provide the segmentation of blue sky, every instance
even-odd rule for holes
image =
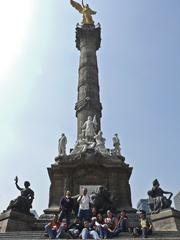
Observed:
[[[180,0],[114,0],[108,1],[98,0],[89,0],[88,2],[92,9],[96,10],[98,14],[94,17],[95,23],[100,22],[102,27],[102,43],[98,55],[100,89],[101,101],[103,105],[102,128],[108,149],[112,146],[112,137],[115,132],[119,133],[122,147],[122,154],[126,157],[126,161],[134,168],[130,181],[134,208],[139,198],[146,198],[146,191],[151,188],[153,178],[158,178],[163,188],[176,194],[180,189],[179,171],[180,167],[179,153],[180,133],[180,41]],[[1,32],[0,49],[1,53],[0,60],[1,67],[0,74],[0,197],[0,210],[5,209],[11,199],[15,198],[18,193],[13,182],[14,176],[19,175],[20,186],[26,180],[31,181],[31,187],[36,192],[33,207],[40,214],[48,205],[49,180],[46,168],[52,164],[57,153],[57,141],[61,133],[65,132],[68,139],[68,149],[73,147],[76,139],[76,121],[74,107],[77,95],[77,89],[79,53],[75,46],[75,24],[81,21],[81,16],[70,5],[68,0],[15,0],[0,1],[0,24]]]

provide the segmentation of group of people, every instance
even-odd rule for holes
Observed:
[[[65,195],[60,202],[60,215],[56,214],[51,222],[46,225],[45,228],[46,233],[51,239],[56,238],[56,239],[61,238],[68,239],[77,238],[88,239],[92,238],[97,240],[111,238],[119,236],[121,232],[130,232],[128,221],[128,217],[125,210],[123,210],[116,216],[109,210],[103,214],[97,212],[95,208],[90,209],[90,203],[91,201],[86,188],[84,188],[82,194],[76,199],[79,204],[79,208],[77,216],[72,223],[72,215],[74,200],[71,196],[70,191],[67,191]],[[145,212],[140,212],[140,226],[130,230],[134,237],[137,237],[141,235],[144,237],[147,237],[147,235],[152,233],[152,226],[146,216]]]

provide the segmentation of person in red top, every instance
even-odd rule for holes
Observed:
[[[60,221],[58,220],[58,216],[59,215],[55,214],[53,219],[52,222],[48,223],[45,227],[45,231],[46,231],[48,235],[51,239],[56,238],[57,232],[60,227]]]
[[[58,238],[62,239],[60,238],[65,239],[69,239],[73,238],[69,232],[67,223],[67,219],[62,219],[62,221],[58,230],[57,229],[56,239]]]

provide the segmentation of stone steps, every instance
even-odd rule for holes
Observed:
[[[0,239],[4,239],[6,240],[11,239],[15,240],[22,239],[20,240],[33,239],[31,240],[38,239],[49,239],[44,237],[44,232],[40,231],[41,232],[31,231],[24,231],[20,232],[18,231],[16,232],[12,232],[0,233]]]
[[[0,240],[27,240],[32,239],[30,240],[35,240],[39,239],[40,240],[42,239],[47,240],[48,238],[44,236],[44,232],[42,231],[25,231],[21,232],[12,232],[0,233]],[[154,235],[148,237],[149,240],[180,240],[180,232],[156,232],[152,234]],[[122,233],[118,239],[123,240],[130,240],[135,239],[139,240],[143,238],[134,238],[128,233]],[[115,238],[114,240],[116,240]]]

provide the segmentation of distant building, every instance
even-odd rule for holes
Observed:
[[[146,213],[150,213],[150,209],[148,203],[148,199],[140,199],[137,204],[137,209],[138,211],[142,211],[142,210],[146,212]]]
[[[180,211],[180,190],[179,193],[178,192],[174,198],[174,202],[175,208],[176,209]]]

